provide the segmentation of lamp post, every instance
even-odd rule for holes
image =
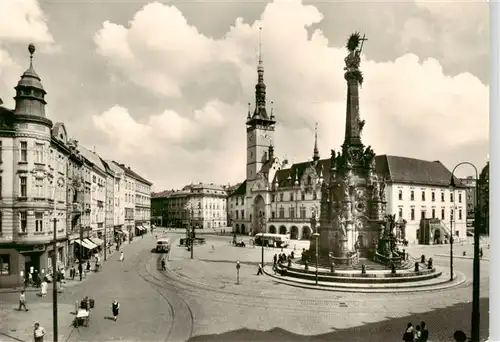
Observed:
[[[480,313],[479,300],[480,278],[480,263],[479,252],[480,248],[479,229],[480,213],[478,209],[478,200],[479,196],[478,185],[478,172],[476,167],[471,162],[461,162],[453,168],[450,185],[455,188],[454,172],[460,165],[469,165],[475,170],[475,192],[476,190],[475,199],[476,203],[475,207],[474,230],[474,247],[473,270],[473,279],[472,302],[471,325],[471,342],[479,342],[480,334],[479,327],[480,329]]]
[[[318,285],[318,269],[319,249],[319,238],[320,234],[318,233],[317,222],[317,210],[315,206],[312,210],[311,226],[315,231],[312,236],[315,238],[315,257],[316,263],[315,280],[315,284]]]
[[[453,245],[454,241],[453,226],[453,220],[456,206],[452,206],[450,214],[450,241],[449,239],[450,247],[450,281],[453,281],[454,272],[453,261]],[[454,189],[453,185],[450,189],[452,195],[453,201],[455,201],[454,190]]]
[[[316,262],[315,280],[315,284],[318,285],[318,261],[319,255],[318,246],[319,242],[318,244],[320,234],[316,232],[316,233],[313,234],[314,239],[315,237],[316,249],[316,258],[315,256]]]
[[[58,341],[58,311],[57,304],[58,306],[57,285],[57,226],[57,200],[56,196],[57,192],[57,187],[63,187],[65,182],[64,177],[58,177],[56,181],[56,172],[54,167],[53,180],[54,185],[53,192],[54,211],[53,226],[53,253],[52,257],[53,289],[53,341],[56,342]]]
[[[261,236],[261,265],[263,269],[264,267],[264,242],[265,224],[265,213],[261,212],[260,211],[259,216],[260,230],[262,235]]]

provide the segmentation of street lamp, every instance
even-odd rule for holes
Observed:
[[[262,235],[261,236],[261,265],[263,269],[264,267],[264,241],[265,223],[265,213],[261,212],[260,211],[259,216],[260,230]]]
[[[450,241],[449,239],[450,247],[450,281],[453,281],[454,272],[453,263],[453,245],[454,241],[453,226],[453,221],[455,213],[456,206],[452,205],[450,213]],[[453,182],[453,175],[452,177],[452,182],[450,188],[450,190],[452,195],[453,203],[455,202],[455,196],[454,192],[455,186]]]
[[[480,328],[479,292],[480,286],[480,264],[479,251],[480,247],[479,230],[480,213],[478,209],[479,204],[478,201],[479,196],[478,185],[478,172],[476,167],[471,162],[461,162],[455,166],[452,172],[450,186],[455,187],[454,171],[461,165],[469,165],[475,170],[475,188],[476,192],[475,197],[475,202],[474,235],[474,246],[473,269],[473,283],[472,302],[471,325],[471,342],[479,342],[480,334],[479,328]]]
[[[316,247],[316,263],[315,280],[315,284],[318,285],[318,261],[319,255],[318,246],[319,242],[318,244],[320,234],[316,232],[316,233],[313,234],[314,239],[315,237]]]

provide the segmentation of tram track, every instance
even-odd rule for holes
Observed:
[[[136,273],[141,278],[167,302],[168,304],[172,319],[172,322],[164,342],[175,341],[189,341],[193,335],[195,318],[194,314],[188,302],[177,293],[177,288],[174,286],[169,286],[158,277],[149,270],[148,267],[153,256],[145,253],[145,256],[138,259],[136,263]],[[156,264],[158,264],[159,255]]]

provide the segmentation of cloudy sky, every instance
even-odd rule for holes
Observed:
[[[489,27],[487,2],[377,1],[353,2],[280,0],[273,1],[178,1],[160,2],[109,0],[76,1],[4,0],[0,2],[0,96],[8,107],[13,107],[14,86],[29,62],[27,44],[33,41],[37,47],[34,64],[47,91],[47,112],[52,121],[64,121],[70,135],[101,155],[127,164],[155,184],[155,189],[176,188],[191,182],[235,183],[244,179],[246,156],[245,120],[248,102],[254,103],[259,27],[263,27],[263,54],[268,97],[278,121],[275,146],[277,155],[299,162],[312,158],[315,122],[319,124],[319,146],[322,157],[328,157],[331,149],[338,149],[343,140],[346,88],[343,73],[346,39],[351,32],[359,31],[367,35],[362,65],[365,79],[361,93],[361,117],[366,120],[363,141],[379,154],[392,154],[444,162],[450,168],[459,161],[468,160],[482,168],[488,155]]]

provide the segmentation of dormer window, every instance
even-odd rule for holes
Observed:
[[[308,176],[307,179],[307,183],[308,185],[312,185],[312,180],[311,176]]]

